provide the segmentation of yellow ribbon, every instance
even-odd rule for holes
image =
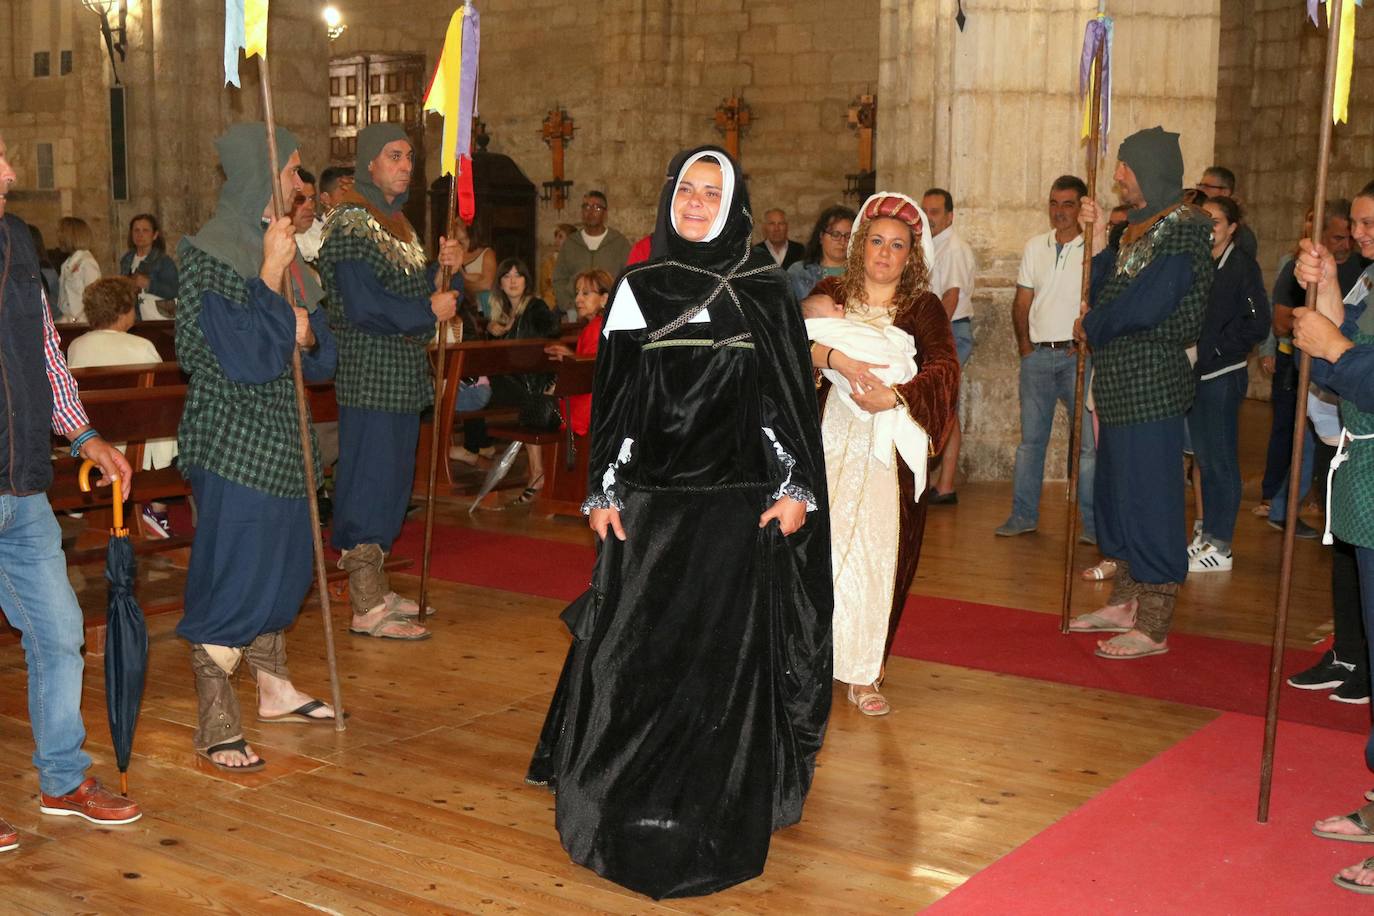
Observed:
[[[265,59],[267,52],[267,40],[268,0],[245,0],[245,60],[259,54]]]
[[[442,52],[434,77],[424,102],[424,110],[438,112],[443,116],[441,167],[442,174],[453,175],[459,152],[457,148],[460,117],[460,103],[464,7],[460,7],[452,16],[448,27]]]
[[[1333,123],[1348,123],[1348,112],[1349,98],[1352,81],[1356,3],[1347,0],[1343,4],[1337,55],[1336,83],[1334,88],[1333,111]],[[1332,14],[1332,4],[1328,1],[1327,6],[1329,27]]]

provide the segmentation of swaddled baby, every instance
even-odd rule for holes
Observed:
[[[884,384],[895,386],[909,382],[917,373],[915,344],[910,335],[893,325],[880,329],[853,318],[847,318],[844,309],[827,296],[812,296],[803,302],[802,309],[809,339],[840,351],[851,358],[878,365],[872,372]],[[889,465],[893,446],[916,477],[915,494],[924,494],[929,445],[929,436],[910,416],[900,401],[895,409],[870,413],[854,402],[848,380],[836,370],[827,368],[820,371],[834,386],[834,393],[857,418],[874,422],[872,455],[885,466]]]

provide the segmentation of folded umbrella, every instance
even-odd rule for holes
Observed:
[[[516,441],[510,443],[488,472],[482,484],[476,497],[468,510],[469,514],[473,514],[482,501],[506,475],[513,464],[523,444]]]

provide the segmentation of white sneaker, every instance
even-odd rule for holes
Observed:
[[[1195,553],[1190,552],[1189,567],[1190,572],[1228,571],[1232,569],[1233,558],[1231,550],[1221,551],[1214,544],[1206,543],[1202,549]]]
[[[1212,546],[1209,542],[1203,540],[1200,533],[1194,539],[1187,547],[1187,554],[1190,560]]]

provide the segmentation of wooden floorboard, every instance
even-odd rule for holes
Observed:
[[[653,903],[569,863],[554,829],[552,796],[522,780],[568,641],[558,601],[455,583],[434,583],[435,639],[411,645],[354,638],[345,633],[347,607],[336,606],[334,625],[350,718],[348,730],[257,723],[251,682],[238,684],[247,737],[270,763],[260,774],[230,775],[206,765],[190,749],[196,707],[186,646],[174,635],[175,615],[152,619],[149,680],[130,782],[148,815],[129,827],[97,829],[81,820],[39,815],[19,647],[0,649],[0,809],[23,832],[20,850],[0,856],[0,909],[7,913],[292,912],[387,913],[907,913],[927,905],[1208,721],[1216,713],[1184,705],[906,659],[893,659],[885,691],[896,711],[884,719],[865,719],[836,692],[835,711],[803,822],[777,834],[762,877],[711,897]],[[1011,505],[1009,484],[965,484],[959,506],[932,508],[916,592],[1057,614],[1063,525],[1061,485],[1047,484],[1040,532],[1011,540],[992,537]],[[1280,536],[1251,516],[1267,419],[1265,406],[1249,403],[1241,426],[1246,486],[1233,573],[1191,578],[1180,594],[1178,625],[1184,631],[1255,642],[1268,640]],[[1330,630],[1329,560],[1319,545],[1299,542],[1290,644],[1303,647]],[[575,521],[541,519],[519,511],[468,513],[465,499],[444,497],[440,521],[552,540],[589,544],[589,533]],[[302,688],[327,696],[320,611],[312,603],[289,636],[292,677]],[[95,772],[108,782],[114,777],[99,663],[88,665],[84,706]],[[184,572],[170,561],[145,564],[140,584],[152,594],[175,594]],[[98,606],[104,595],[98,568],[80,574],[82,604]],[[1075,604],[1087,610],[1106,597],[1107,585],[1078,587]],[[416,576],[396,575],[399,588],[414,593]]]

